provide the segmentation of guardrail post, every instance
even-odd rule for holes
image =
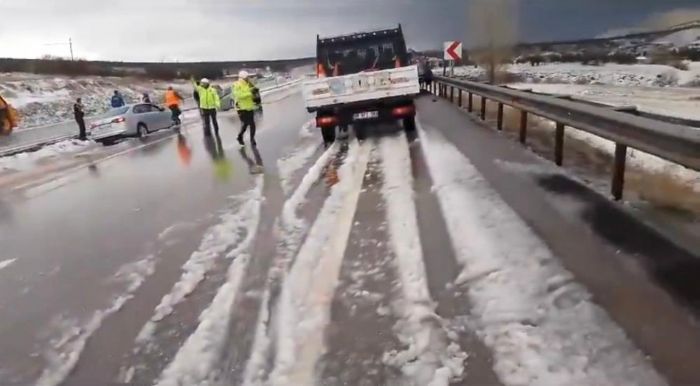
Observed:
[[[619,201],[623,198],[624,182],[625,170],[626,162],[627,146],[622,144],[616,143],[615,150],[614,164],[612,186],[612,194],[615,200]]]
[[[497,119],[497,128],[499,131],[503,130],[503,115],[504,107],[503,103],[498,102]]]
[[[463,91],[462,89],[458,89],[458,107],[460,107],[461,109],[463,102],[462,104],[463,95]]]
[[[450,102],[453,103],[454,103],[454,86],[450,86]]]
[[[554,153],[555,162],[557,166],[562,166],[563,162],[563,153],[564,131],[564,124],[557,122],[555,132],[555,155]]]
[[[520,129],[519,138],[520,142],[524,144],[526,141],[527,131],[528,115],[527,111],[522,110],[521,112],[520,121]]]
[[[481,120],[485,120],[486,118],[486,100],[487,100],[485,96],[482,96],[481,99],[481,110],[480,117],[481,115]]]
[[[468,94],[468,112],[472,112],[473,110],[473,95],[470,91]]]

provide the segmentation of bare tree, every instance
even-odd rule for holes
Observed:
[[[475,48],[471,58],[473,60],[487,71],[489,83],[497,83],[502,73],[501,69],[503,64],[510,62],[513,47],[517,40],[518,21],[517,16],[517,5],[516,0],[473,0],[470,4],[469,11],[469,26],[470,40]]]

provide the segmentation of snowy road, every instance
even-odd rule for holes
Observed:
[[[614,226],[630,220],[596,198],[577,194],[567,178],[509,140],[474,124],[448,103],[420,98],[418,138],[410,138],[392,126],[376,126],[377,135],[361,144],[351,138],[324,150],[298,95],[285,90],[266,109],[258,137],[259,149],[234,147],[237,120],[229,114],[221,116],[221,143],[203,138],[197,121],[185,126],[182,137],[165,133],[142,143],[135,139],[69,169],[30,177],[36,180],[0,185],[0,385],[8,385],[414,385],[660,385],[700,379],[690,359],[700,354],[699,334],[686,327],[688,310],[675,303],[695,297],[694,287],[666,277],[653,260],[662,256],[690,268],[695,255],[675,249],[641,226],[611,237],[589,210]],[[646,273],[656,269],[658,277],[651,281]],[[650,246],[640,253],[639,239]]]

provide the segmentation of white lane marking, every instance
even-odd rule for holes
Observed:
[[[428,133],[419,127],[419,134],[442,213],[445,219],[456,256],[463,269],[458,282],[465,285],[473,306],[470,324],[493,353],[495,371],[504,385],[575,385],[579,386],[620,385],[650,386],[665,385],[664,381],[602,309],[591,301],[591,296],[560,264],[548,248],[490,186],[465,156],[434,129]]]
[[[277,344],[277,354],[270,380],[272,385],[314,385],[314,371],[316,363],[325,350],[323,330],[330,320],[330,304],[337,284],[340,269],[369,158],[370,147],[368,143],[358,145],[353,141],[344,164],[338,172],[340,181],[333,187],[297,256],[282,289],[279,305]]]
[[[210,270],[214,267],[216,262],[226,250],[240,244],[244,239],[244,234],[251,233],[249,219],[256,214],[259,201],[262,197],[262,178],[257,178],[253,189],[234,197],[234,201],[241,204],[236,210],[231,209],[220,216],[220,223],[208,229],[197,250],[189,258],[182,268],[182,274],[180,278],[174,285],[169,293],[164,296],[154,310],[152,317],[143,327],[136,339],[136,347],[134,351],[138,352],[143,348],[142,346],[150,341],[155,330],[156,324],[171,313],[174,307],[192,293]]]
[[[157,385],[162,386],[196,385],[211,381],[218,374],[216,367],[227,342],[228,331],[234,304],[244,275],[250,259],[250,247],[254,239],[260,220],[260,215],[263,198],[260,196],[252,199],[253,209],[250,214],[244,221],[243,227],[247,230],[245,239],[240,242],[236,248],[227,254],[227,258],[234,259],[228,270],[228,277],[226,283],[220,287],[211,304],[201,314],[199,318],[199,324],[196,329],[187,339],[161,375]],[[257,189],[261,191],[263,184],[263,176],[258,176],[256,181]]]
[[[397,137],[381,138],[380,145],[382,171],[384,179],[381,191],[386,206],[390,244],[396,259],[403,296],[402,302],[397,302],[399,321],[394,329],[400,340],[407,348],[402,351],[385,354],[384,363],[400,368],[403,374],[416,385],[447,386],[451,380],[457,380],[462,376],[466,355],[454,340],[455,334],[447,331],[442,320],[435,312],[436,305],[429,292],[415,205],[411,161],[406,135],[402,133]]]
[[[97,310],[84,324],[69,322],[65,322],[65,330],[61,338],[52,341],[52,348],[45,353],[48,364],[37,381],[35,386],[53,386],[60,385],[75,367],[83,351],[88,340],[100,327],[105,319],[120,310],[128,300],[132,298],[135,292],[149,276],[153,274],[156,262],[154,255],[150,255],[142,260],[128,264],[119,269],[115,277],[115,281],[126,283],[126,292],[114,298],[108,309]]]
[[[17,259],[15,258],[11,259],[9,259],[1,261],[0,262],[0,270],[4,269],[8,267],[14,263]]]
[[[290,198],[286,200],[283,206],[282,215],[277,223],[276,236],[278,240],[278,252],[275,262],[269,272],[260,313],[256,326],[254,341],[251,350],[251,355],[245,369],[243,380],[244,386],[263,385],[266,374],[268,353],[272,342],[270,327],[269,302],[273,283],[279,283],[283,280],[287,273],[289,265],[298,249],[304,234],[305,224],[304,220],[298,217],[297,212],[306,201],[307,195],[313,184],[319,180],[324,169],[339,150],[337,142],[324,152],[308,170],[301,182]]]

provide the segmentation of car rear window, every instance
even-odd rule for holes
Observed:
[[[112,117],[120,115],[124,115],[129,109],[129,107],[127,106],[125,107],[121,107],[113,109],[109,111],[105,114],[105,117]]]

